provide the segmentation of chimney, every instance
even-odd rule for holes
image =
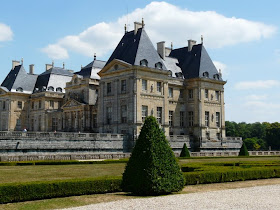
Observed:
[[[191,51],[193,46],[196,44],[196,41],[192,40],[188,40],[188,51]]]
[[[34,74],[34,64],[30,64],[32,65],[29,65],[29,74]]]
[[[160,56],[164,59],[165,59],[165,41],[161,41],[163,42],[158,42],[157,45],[157,51]]]
[[[20,61],[12,60],[12,68],[13,70],[16,66],[20,65]]]
[[[96,59],[96,53],[94,53],[94,62]]]
[[[136,35],[138,30],[139,29],[143,27],[143,23],[138,22],[134,22],[134,35]]]
[[[53,66],[52,64],[46,64],[46,71],[50,70]]]

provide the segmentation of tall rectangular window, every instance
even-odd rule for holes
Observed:
[[[162,124],[162,107],[157,107],[157,120],[159,124]]]
[[[173,88],[168,87],[170,88],[168,88],[169,96],[168,94],[169,98],[173,98]]]
[[[205,126],[209,127],[209,112],[207,111],[205,111]]]
[[[3,101],[2,107],[4,111],[6,108],[6,101]]]
[[[146,106],[142,105],[142,121],[143,123],[148,115],[148,106]]]
[[[124,93],[126,92],[126,80],[121,80],[121,92]]]
[[[173,127],[173,116],[174,112],[173,111],[169,111],[169,126],[172,127]]]
[[[38,131],[41,131],[41,115],[39,115],[38,120]]]
[[[219,91],[215,91],[215,97],[217,101],[221,100],[219,98]]]
[[[18,108],[21,109],[22,109],[22,101],[18,101]]]
[[[111,84],[111,82],[110,82],[108,83],[107,84],[107,94],[110,94],[112,91],[111,87],[112,89]]]
[[[106,114],[107,124],[112,124],[112,107],[107,107],[106,110]]]
[[[180,127],[184,127],[185,123],[184,124],[185,119],[184,121],[185,116],[185,112],[184,111],[180,111]]]
[[[93,114],[93,127],[96,128],[97,126],[97,114]]]
[[[31,105],[32,109],[34,109],[34,102],[32,102]]]
[[[161,82],[157,82],[157,92],[160,92],[160,94],[162,90],[162,86]]]
[[[220,112],[216,112],[216,126],[219,127],[220,127]]]
[[[142,80],[142,91],[147,91],[147,80],[143,79]]]
[[[52,100],[50,100],[50,108],[54,108],[54,101]]]
[[[189,99],[193,99],[193,89],[189,89],[188,92],[188,97]]]
[[[127,123],[127,105],[122,105],[121,108],[121,123]]]
[[[57,118],[52,118],[52,131],[56,131],[58,129],[58,125]]]
[[[39,100],[39,109],[43,108],[42,107],[42,102],[43,101]]]
[[[209,96],[208,93],[209,93],[208,89],[205,89],[205,97],[207,100]]]
[[[179,98],[183,98],[184,91],[185,90],[181,89],[180,90]]]
[[[194,125],[194,112],[193,111],[189,111],[188,113],[189,121],[189,125],[190,127]]]

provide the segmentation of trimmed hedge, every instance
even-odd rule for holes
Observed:
[[[121,186],[121,177],[114,177],[110,178],[98,178],[94,179],[72,180],[55,181],[41,182],[36,182],[13,184],[6,184],[0,185],[0,203],[4,203],[24,201],[43,199],[53,198],[58,197],[64,197],[78,195],[94,194],[116,192],[121,191],[120,184]]]
[[[226,182],[239,181],[250,180],[259,179],[276,178],[280,178],[280,169],[278,168],[267,168],[263,169],[253,169],[239,170],[218,171],[198,172],[194,172],[184,173],[185,181],[185,185],[205,184],[210,183],[219,183]]]

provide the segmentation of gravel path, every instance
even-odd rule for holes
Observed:
[[[205,209],[209,210],[228,209],[263,209],[267,210],[271,209],[275,210],[280,209],[280,184],[276,185],[270,185],[236,189],[197,193],[174,195],[146,198],[129,199],[105,203],[96,204],[73,208],[69,208],[68,210],[84,210],[89,209],[108,210],[112,210],[116,209],[121,210],[133,210],[131,209],[140,210],[158,210],[156,209],[165,210],[170,209],[174,210],[191,209]]]

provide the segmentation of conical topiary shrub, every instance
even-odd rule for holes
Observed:
[[[186,143],[184,143],[181,153],[180,152],[180,157],[187,157],[185,158],[190,157],[190,154],[188,149],[186,145]]]
[[[122,187],[123,191],[132,193],[138,195],[158,195],[181,191],[184,186],[184,179],[179,166],[176,161],[175,156],[163,132],[160,128],[155,118],[151,116],[146,118],[146,119],[131,155],[124,172],[122,182]]]
[[[246,146],[244,142],[243,141],[242,147],[240,149],[239,156],[249,156],[249,154]]]

